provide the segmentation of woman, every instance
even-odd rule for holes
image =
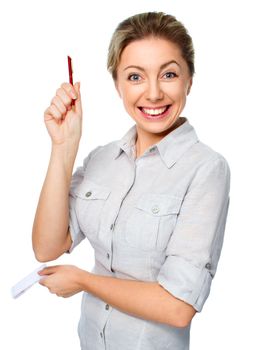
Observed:
[[[72,176],[73,167],[81,136],[82,114],[80,84],[62,84],[44,115],[45,123],[52,141],[52,149],[49,166],[38,204],[33,229],[33,247],[38,261],[49,261],[57,258],[65,252],[71,252],[86,236],[95,250],[95,265],[91,273],[73,266],[56,266],[45,268],[40,274],[45,277],[39,282],[58,296],[68,297],[84,290],[79,327],[81,349],[189,349],[189,338],[191,321],[196,312],[200,312],[209,294],[212,280],[215,275],[222,246],[229,203],[230,171],[226,158],[200,141],[193,127],[187,118],[180,116],[191,88],[194,71],[194,53],[192,40],[185,28],[174,16],[153,12],[135,15],[120,23],[113,35],[109,48],[108,67],[125,108],[135,123],[121,139],[93,149]],[[75,106],[71,107],[71,100],[75,98]]]

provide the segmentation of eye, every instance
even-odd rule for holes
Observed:
[[[128,80],[136,82],[140,80],[140,76],[137,74],[131,74],[128,76]]]
[[[170,79],[174,77],[177,77],[177,74],[173,72],[168,72],[163,75],[168,79]]]

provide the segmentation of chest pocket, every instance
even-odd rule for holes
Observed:
[[[107,199],[112,191],[109,188],[95,183],[89,180],[86,180],[80,184],[74,191],[77,198],[76,201],[76,212],[78,220],[79,225],[81,229],[88,238],[95,236],[99,229],[101,222],[102,212]]]
[[[158,250],[162,251],[165,249],[174,229],[179,211],[181,206],[182,198],[177,197],[170,195],[144,193],[139,199],[133,208],[126,224],[124,236],[127,243],[131,246],[145,251],[154,250]]]

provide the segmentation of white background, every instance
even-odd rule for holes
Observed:
[[[224,244],[216,276],[213,282],[210,296],[203,309],[193,320],[191,331],[191,350],[242,349],[255,349],[255,233],[255,172],[253,165],[255,158],[255,68],[256,56],[253,47],[255,43],[255,23],[253,1],[187,1],[183,0],[97,1],[27,1],[9,1],[0,4],[0,23],[1,117],[0,130],[1,192],[0,317],[0,348],[7,350],[21,349],[74,350],[80,347],[76,329],[79,318],[81,293],[69,299],[57,298],[38,284],[17,300],[13,300],[10,295],[10,287],[39,265],[34,256],[31,244],[31,229],[38,198],[46,171],[50,152],[50,141],[43,122],[43,113],[61,83],[68,80],[67,63],[67,53],[73,58],[74,70],[74,80],[81,82],[84,114],[83,135],[75,166],[79,165],[92,148],[122,137],[133,123],[132,119],[125,113],[106,67],[107,50],[110,38],[117,24],[125,18],[136,13],[147,11],[162,11],[175,15],[188,29],[193,39],[196,53],[196,73],[193,86],[183,113],[195,128],[200,140],[225,156],[231,168],[231,199]],[[51,264],[62,263],[73,264],[90,271],[94,263],[94,252],[86,239],[72,254],[60,258]]]

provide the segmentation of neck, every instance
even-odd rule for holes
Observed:
[[[168,129],[161,133],[153,134],[155,133],[150,133],[139,127],[138,125],[136,126],[137,130],[137,137],[135,145],[136,145],[136,158],[140,157],[150,146],[157,143],[162,139],[168,134],[175,129],[185,122],[186,119],[182,117],[179,117],[173,125]]]

